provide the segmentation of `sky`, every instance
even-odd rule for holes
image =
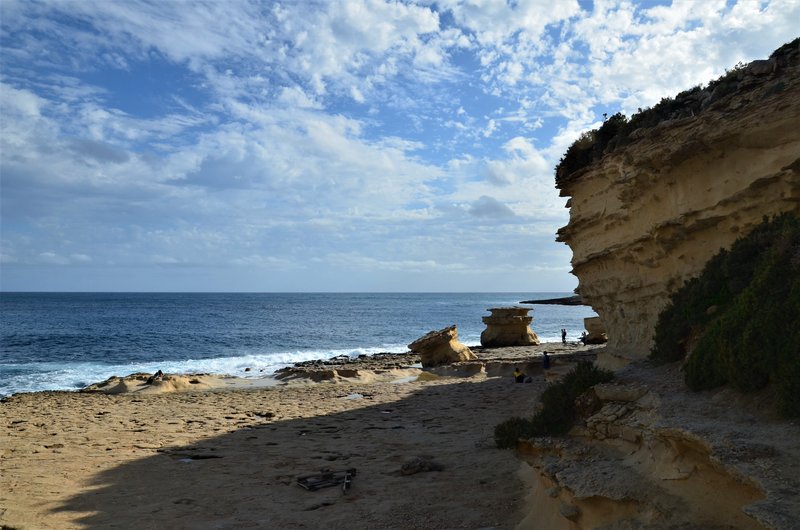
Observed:
[[[228,1],[0,0],[0,290],[14,291],[570,291],[576,287],[567,246],[554,240],[557,229],[568,222],[569,213],[554,184],[554,165],[581,132],[601,125],[603,113],[632,113],[693,86],[706,83],[739,63],[761,58],[799,35],[800,1],[713,0],[649,2],[610,0],[456,0],[426,1],[341,0],[268,2]]]

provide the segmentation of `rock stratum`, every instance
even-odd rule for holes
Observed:
[[[590,163],[568,173],[560,166],[556,182],[570,209],[570,222],[558,231],[558,239],[573,249],[572,268],[580,283],[575,292],[600,315],[608,332],[609,346],[601,364],[614,368],[650,353],[655,325],[671,294],[690,278],[698,275],[711,257],[751,231],[764,217],[786,212],[800,213],[800,39],[779,48],[768,60],[756,61],[733,71],[705,89],[690,90],[671,101],[672,113],[653,126],[634,130],[623,140],[606,148]]]

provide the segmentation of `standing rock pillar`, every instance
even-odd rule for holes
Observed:
[[[488,308],[492,315],[481,318],[488,327],[482,332],[480,340],[482,346],[487,347],[520,346],[535,345],[540,344],[540,340],[530,327],[533,317],[527,315],[530,308],[514,307],[505,307],[501,308]]]

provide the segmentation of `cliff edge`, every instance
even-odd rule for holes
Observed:
[[[656,321],[672,294],[687,280],[698,275],[712,256],[747,234],[766,217],[789,211],[800,214],[800,38],[776,50],[769,59],[739,66],[703,89],[696,87],[630,118],[615,114],[598,130],[587,133],[571,147],[557,169],[556,182],[570,209],[570,222],[558,231],[558,239],[571,247],[573,272],[580,279],[576,293],[603,318],[610,342],[600,363],[613,368],[646,356],[651,349]]]

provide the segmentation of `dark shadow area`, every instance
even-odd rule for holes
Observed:
[[[306,419],[274,419],[292,399],[306,399],[314,396],[303,388],[196,394],[190,399],[205,400],[233,409],[232,414],[248,419],[228,433],[210,436],[192,444],[154,448],[152,455],[124,463],[94,476],[90,488],[68,500],[57,512],[75,512],[79,523],[89,528],[262,528],[512,528],[520,519],[520,507],[527,490],[517,475],[520,464],[512,452],[495,449],[492,433],[495,425],[513,415],[529,414],[544,385],[540,375],[535,384],[516,384],[509,378],[469,379],[447,378],[448,383],[428,385],[400,400],[376,402],[369,385],[328,385],[326,400],[353,400],[354,391],[363,395],[354,399],[364,407]],[[341,470],[354,468],[358,471],[347,494],[337,486],[309,492],[296,484],[296,478],[322,469]],[[402,474],[403,465],[416,457],[437,465],[413,474]],[[142,406],[159,406],[175,396],[120,397],[116,399],[142,399]],[[162,436],[181,430],[180,425],[165,425]]]

